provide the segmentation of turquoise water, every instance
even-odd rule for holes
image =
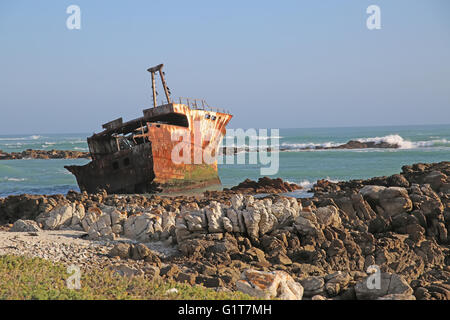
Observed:
[[[279,146],[290,151],[279,152],[279,172],[273,176],[308,187],[318,179],[327,178],[336,181],[394,174],[400,172],[402,165],[420,162],[429,162],[450,161],[450,125],[436,125],[432,126],[372,127],[360,128],[327,128],[305,129],[279,129]],[[88,160],[31,160],[22,160],[0,161],[0,198],[11,194],[32,193],[42,194],[65,193],[71,189],[78,190],[74,176],[64,169],[64,165],[73,164],[86,164]],[[87,151],[86,138],[89,134],[36,135],[12,136],[0,135],[0,150],[9,152],[20,151],[28,148],[39,149],[58,149]],[[235,185],[247,178],[256,179],[260,177],[260,164],[221,164],[218,169],[223,185],[227,187]],[[399,144],[401,149],[332,150],[304,150],[305,147],[338,145],[353,139],[358,139],[362,141],[386,141]]]

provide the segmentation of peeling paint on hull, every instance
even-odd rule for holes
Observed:
[[[191,108],[184,104],[169,103],[158,107],[147,109],[143,111],[144,116],[125,123],[118,119],[104,125],[105,130],[87,139],[93,161],[83,166],[66,166],[67,169],[75,175],[80,189],[89,193],[93,193],[103,188],[109,193],[139,193],[180,191],[206,187],[220,184],[217,168],[217,162],[216,158],[219,144],[226,131],[225,127],[232,118],[231,114]],[[174,160],[174,155],[183,156],[188,160],[181,164]]]

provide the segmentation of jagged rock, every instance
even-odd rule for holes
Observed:
[[[88,232],[92,225],[93,225],[98,221],[99,217],[102,213],[102,212],[99,208],[95,207],[90,207],[85,215],[84,219],[81,222],[81,224],[85,232]]]
[[[226,212],[226,218],[228,218],[233,228],[233,232],[236,232],[243,233],[246,231],[245,224],[243,216],[242,211],[238,211],[238,209],[232,208],[228,208]]]
[[[14,223],[12,227],[9,231],[12,232],[37,232],[41,231],[41,229],[37,223],[35,221],[31,220],[25,220],[19,219]]]
[[[252,240],[257,240],[259,236],[259,223],[261,219],[261,215],[258,209],[256,209],[253,207],[248,210],[243,211],[243,216],[246,228],[247,233]]]
[[[207,218],[206,217],[205,213],[201,210],[197,210],[184,214],[184,216],[183,217],[186,223],[187,229],[192,232],[202,231],[206,231],[208,226]]]
[[[381,193],[387,188],[383,186],[369,185],[367,185],[360,189],[359,193],[363,195],[363,196],[366,200],[379,201]]]
[[[278,225],[280,228],[291,224],[299,215],[299,211],[303,210],[302,209],[302,205],[298,204],[296,200],[292,198],[279,198],[276,202],[272,204],[271,209],[272,214],[276,217]]]
[[[205,209],[205,213],[207,218],[208,224],[208,231],[211,233],[220,233],[224,231],[222,217],[222,210],[220,202],[212,201],[209,206],[208,205]]]
[[[112,269],[114,272],[122,276],[130,277],[143,275],[145,273],[141,270],[133,267],[131,267],[125,264],[119,264],[121,265],[113,266]]]
[[[56,207],[47,213],[43,213],[36,218],[37,222],[42,224],[44,229],[54,230],[59,229],[63,227],[67,227],[72,223],[73,212],[75,208],[75,204],[67,204],[65,205],[60,205]]]
[[[124,236],[131,239],[135,239],[141,241],[149,241],[151,236],[154,232],[152,215],[148,213],[144,213],[140,214],[137,214],[130,217],[125,221],[124,226]]]
[[[304,289],[304,295],[308,297],[312,297],[312,296],[320,294],[324,292],[324,288],[325,282],[323,277],[309,277],[307,278],[300,281],[300,282]]]
[[[200,275],[198,275],[195,280],[196,283],[208,288],[216,288],[221,287],[223,286],[223,282],[220,278],[216,277]]]
[[[130,257],[131,245],[127,243],[118,243],[110,250],[109,255],[112,257],[116,257],[116,256],[122,259],[127,259]]]
[[[267,177],[261,177],[257,182],[249,179],[245,180],[238,185],[231,188],[231,190],[240,192],[245,193],[280,193],[291,192],[295,190],[301,189],[302,187],[298,185],[285,182],[281,178],[271,179]]]
[[[177,275],[176,280],[177,282],[186,283],[191,284],[189,285],[194,285],[196,281],[196,275],[192,273],[182,272],[181,272]]]
[[[448,178],[445,174],[440,171],[432,171],[424,177],[423,182],[430,185],[432,189],[439,192],[444,183],[446,183]]]
[[[236,194],[232,196],[230,200],[231,202],[232,208],[237,211],[242,210],[244,205],[244,196],[241,194]]]
[[[354,207],[355,216],[364,221],[369,221],[376,217],[377,214],[375,213],[368,203],[364,199],[362,195],[360,194],[352,194],[350,198],[352,203],[353,209]]]
[[[325,289],[327,293],[331,296],[334,296],[339,294],[349,283],[352,280],[350,274],[346,272],[339,271],[325,276],[326,285],[325,283]]]
[[[143,270],[146,276],[149,280],[153,280],[158,278],[160,274],[160,270],[159,267],[152,265],[146,265]]]
[[[177,276],[181,271],[179,267],[178,266],[173,264],[170,264],[165,266],[160,269],[160,275],[168,278],[172,278]]]
[[[380,273],[380,285],[377,289],[376,282],[368,284],[372,278],[369,278],[377,275],[372,275],[364,279],[356,284],[355,287],[356,296],[358,300],[372,300],[389,295],[400,295],[413,295],[413,290],[403,278],[402,276],[396,274],[384,273]]]
[[[282,271],[265,272],[248,269],[241,274],[241,279],[236,282],[237,289],[249,295],[265,299],[277,298],[283,300],[301,300],[303,296],[303,288],[299,283],[295,282],[293,278],[286,273]]]
[[[400,174],[395,174],[387,178],[387,183],[389,186],[393,186],[400,187],[408,188],[410,185],[409,181],[406,179],[404,175]]]
[[[299,234],[307,236],[316,236],[321,234],[321,230],[319,225],[315,214],[311,212],[307,211],[300,211],[299,216],[295,219],[294,226]]]
[[[70,223],[71,228],[74,228],[81,225],[81,221],[82,221],[85,215],[85,209],[83,205],[84,204],[76,204],[76,205],[72,207],[72,214],[71,225]]]
[[[131,250],[130,255],[133,260],[142,260],[151,255],[152,253],[150,249],[148,247],[141,243],[139,243],[137,244],[132,246],[130,252]]]
[[[337,208],[333,206],[328,206],[324,207],[321,207],[316,209],[316,215],[318,223],[325,227],[328,226],[339,227],[341,224],[341,219],[339,215],[339,212]]]
[[[392,217],[399,214],[411,211],[412,209],[412,202],[408,195],[407,189],[400,187],[390,187],[381,191],[380,195],[379,202],[385,213],[388,217]]]

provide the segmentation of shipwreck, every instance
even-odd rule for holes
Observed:
[[[143,116],[125,123],[121,118],[103,124],[103,131],[87,138],[91,162],[82,166],[73,165],[64,167],[75,175],[80,190],[93,194],[102,188],[109,193],[146,193],[180,191],[221,185],[218,174],[216,157],[220,142],[226,131],[226,126],[233,116],[228,112],[212,108],[203,100],[180,98],[174,103],[164,77],[163,64],[147,69],[151,74],[153,101],[153,107],[143,110]],[[166,100],[157,106],[156,76],[159,73]],[[210,156],[207,160],[203,155],[207,149]],[[180,157],[186,161],[179,161]]]

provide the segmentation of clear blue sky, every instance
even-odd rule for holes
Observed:
[[[174,96],[204,97],[211,105],[228,109],[235,115],[230,127],[259,128],[318,127],[425,124],[450,123],[450,0],[440,0],[246,1],[55,1],[3,1],[0,5],[0,134],[84,132],[100,131],[103,123],[121,116],[127,120],[141,115],[141,110],[152,105],[148,67],[164,62],[168,84]],[[366,8],[372,4],[380,5],[382,29],[370,31],[366,27]],[[81,30],[67,30],[66,25],[66,9],[71,3],[81,7]]]

